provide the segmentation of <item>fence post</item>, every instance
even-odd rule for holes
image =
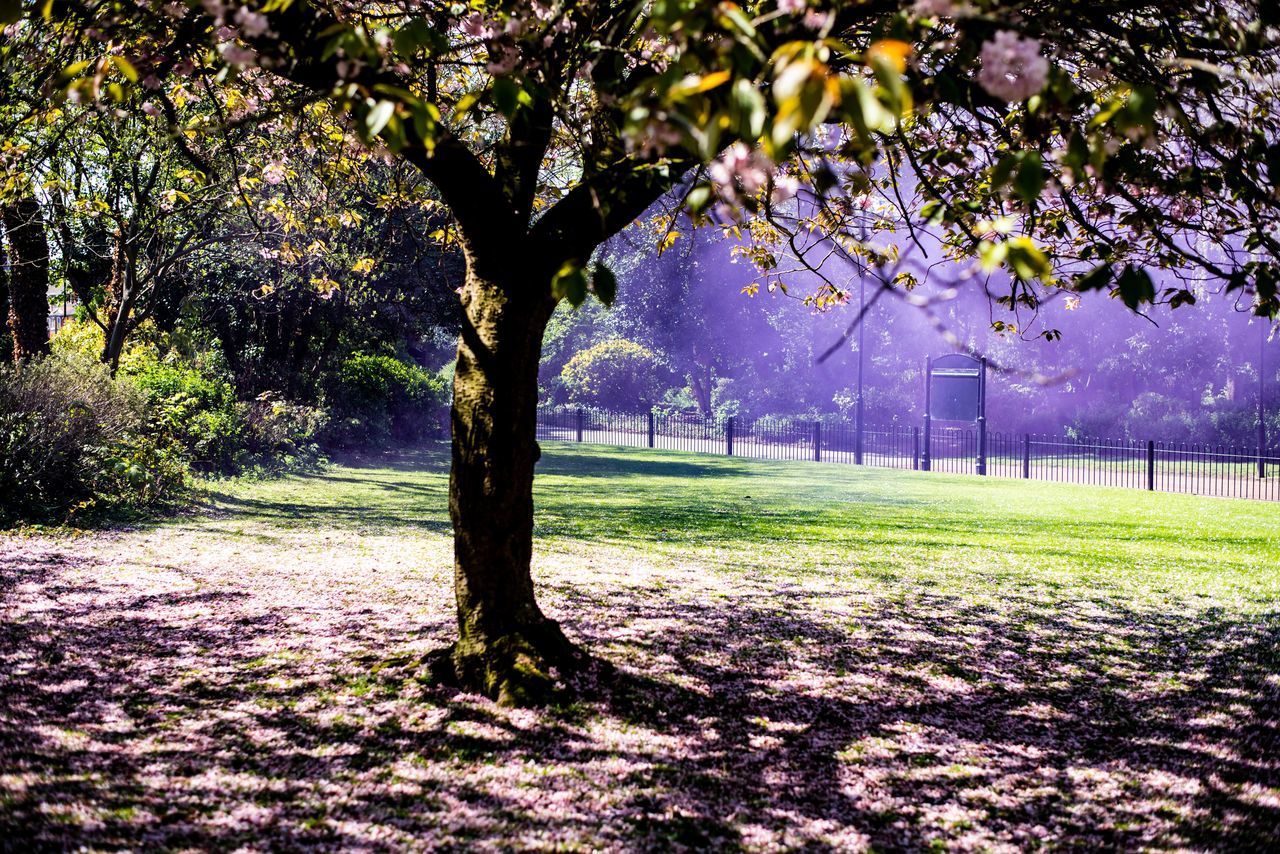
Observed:
[[[861,394],[859,394],[858,405],[855,415],[855,464],[862,465],[864,460],[864,424],[863,407]],[[861,352],[858,357],[861,358]]]
[[[727,456],[733,456],[734,420],[732,416],[727,419],[725,429],[725,433],[727,452]]]
[[[584,411],[580,406],[576,412],[576,441],[582,442],[584,437],[584,426],[585,418]]]
[[[1022,475],[1024,479],[1030,479],[1031,443],[1031,435],[1027,432],[1024,436],[1023,458],[1022,467]]]
[[[813,458],[815,462],[821,462],[821,422],[816,420],[813,424]]]
[[[647,437],[649,448],[655,448],[655,416],[652,407],[648,414]]]
[[[1155,443],[1152,439],[1147,441],[1147,487],[1148,491],[1154,491],[1155,487]]]
[[[924,430],[924,443],[921,470],[930,471],[931,467],[931,373],[931,357],[926,357],[926,364],[923,376],[925,387]]]
[[[926,471],[931,471],[931,419],[927,412],[924,417],[923,446],[921,457],[921,470]]]
[[[987,475],[987,428],[985,416],[980,416],[978,420],[977,455],[976,467],[978,475]]]
[[[913,470],[919,470],[921,462],[920,459],[920,428],[912,426],[913,452]]]

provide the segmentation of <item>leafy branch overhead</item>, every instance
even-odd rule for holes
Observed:
[[[1259,313],[1276,313],[1278,224],[1273,172],[1280,164],[1276,114],[1277,20],[1271,5],[1247,2],[1040,4],[1032,16],[1018,3],[921,0],[911,5],[883,2],[610,2],[334,3],[114,2],[46,4],[22,20],[20,7],[6,5],[7,51],[20,55],[56,36],[68,61],[43,75],[51,110],[63,99],[98,102],[105,111],[163,101],[188,88],[238,80],[310,90],[368,144],[410,159],[437,186],[468,244],[521,241],[555,295],[577,301],[586,291],[585,274],[561,270],[590,258],[596,246],[674,188],[694,218],[730,225],[759,217],[833,239],[848,239],[860,198],[875,197],[883,213],[871,227],[880,240],[1006,272],[1016,290],[1113,288],[1133,309],[1157,300],[1190,302],[1199,288],[1217,286],[1251,292]],[[1140,287],[1142,268],[1179,268],[1197,273],[1174,288]],[[184,137],[199,128],[169,127]]]

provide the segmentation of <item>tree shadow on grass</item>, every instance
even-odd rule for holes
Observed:
[[[922,595],[909,603],[881,602],[858,617],[859,637],[805,612],[737,600],[706,608],[619,597],[602,609],[670,627],[697,626],[696,631],[668,631],[644,642],[670,662],[666,680],[636,673],[616,681],[607,694],[609,712],[630,723],[682,733],[703,747],[699,760],[671,769],[687,811],[699,817],[742,813],[744,804],[757,804],[754,822],[781,815],[799,826],[852,828],[852,838],[880,849],[920,849],[936,843],[1027,846],[1045,842],[1090,847],[1186,846],[1260,851],[1280,843],[1280,692],[1274,675],[1280,662],[1280,614],[1246,622],[1219,612],[1168,616],[1087,605],[1082,620],[1045,603],[1009,601],[1001,610],[977,608],[953,597]],[[709,731],[719,747],[706,750]]]
[[[0,563],[9,593],[0,640],[0,848],[130,847],[391,849],[437,845],[498,847],[858,847],[899,850],[942,844],[965,846],[1177,847],[1262,850],[1278,842],[1280,614],[1164,614],[1107,603],[1009,598],[998,608],[918,591],[894,600],[775,585],[751,592],[673,595],[671,589],[565,584],[544,591],[573,634],[618,667],[599,666],[577,679],[578,698],[539,712],[508,712],[479,699],[423,686],[412,625],[374,619],[355,606],[300,625],[289,603],[256,600],[233,585],[181,592],[85,594],[59,580],[70,565],[55,556],[36,565]],[[444,615],[423,633],[444,639]]]

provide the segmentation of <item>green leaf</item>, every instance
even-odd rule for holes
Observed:
[[[391,101],[379,101],[369,112],[365,118],[365,126],[367,134],[371,138],[375,137],[384,129],[394,113],[395,103]]]
[[[1127,265],[1117,281],[1117,289],[1120,297],[1126,306],[1132,310],[1137,310],[1141,305],[1152,303],[1156,295],[1154,284],[1146,270],[1132,265]]]
[[[708,185],[703,184],[695,187],[690,191],[686,197],[686,205],[689,211],[696,214],[706,209],[712,198],[712,188]]]
[[[1009,240],[1006,256],[1007,263],[1018,278],[1024,281],[1036,278],[1046,282],[1052,279],[1052,266],[1049,258],[1044,252],[1030,237],[1018,236]]]
[[[110,59],[123,76],[131,82],[136,83],[139,78],[137,70],[128,60],[123,57],[112,55]]]
[[[1112,268],[1106,264],[1100,264],[1076,279],[1074,285],[1074,290],[1078,292],[1086,292],[1103,289],[1109,286],[1115,277]]]
[[[435,30],[429,22],[421,18],[416,18],[409,21],[403,26],[395,31],[392,37],[392,42],[396,53],[406,59],[413,59],[420,49],[434,44],[436,40]]]
[[[603,305],[610,306],[614,303],[617,292],[617,281],[613,272],[603,263],[597,262],[594,268],[592,280],[592,290]]]
[[[990,182],[993,189],[998,190],[1008,183],[1018,163],[1018,155],[1009,153],[1000,159],[991,170]]]
[[[732,100],[738,132],[744,139],[756,140],[763,134],[767,112],[766,102],[758,87],[751,80],[741,79],[734,85],[732,92]]]
[[[90,60],[81,60],[66,66],[59,74],[57,80],[59,85],[63,85],[72,80],[91,65]]]
[[[583,268],[578,262],[570,260],[564,263],[553,277],[552,282],[552,294],[558,299],[566,299],[572,306],[577,307],[585,300],[587,291],[587,277]]]
[[[505,116],[510,117],[514,114],[519,102],[520,87],[511,77],[497,77],[493,79],[492,94],[494,106]]]
[[[469,92],[460,97],[455,105],[453,115],[454,121],[462,121],[470,110],[480,99],[480,93],[474,92]]]
[[[1077,181],[1083,181],[1086,177],[1085,167],[1090,163],[1090,153],[1087,141],[1082,134],[1077,131],[1072,134],[1067,147],[1065,155],[1061,161],[1064,168],[1069,169],[1072,174]]]
[[[1021,157],[1017,172],[1013,180],[1013,188],[1018,197],[1029,205],[1033,204],[1038,200],[1046,182],[1042,160],[1038,152],[1024,152]]]

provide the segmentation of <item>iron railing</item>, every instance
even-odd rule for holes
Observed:
[[[586,408],[546,407],[539,410],[537,432],[539,441],[568,441],[686,451],[775,460],[804,460],[962,474],[972,474],[1260,500],[1280,500],[1280,455],[1273,448],[1264,453],[1255,448],[1123,439],[1076,439],[1028,433],[1016,434],[987,431],[984,443],[977,428],[933,425],[927,432],[912,426],[865,427],[860,434],[853,423],[788,418],[737,419],[662,413],[619,413]]]

